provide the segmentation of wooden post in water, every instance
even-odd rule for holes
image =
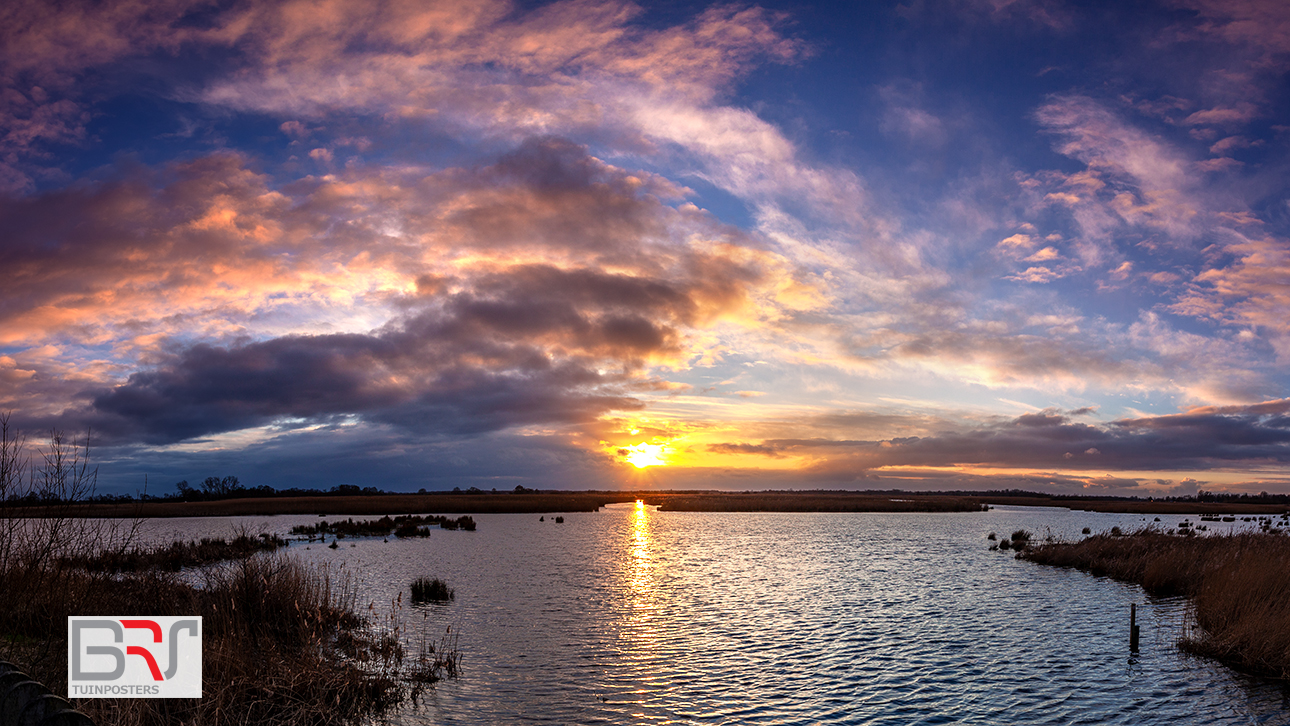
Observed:
[[[1130,648],[1131,652],[1136,652],[1139,650],[1140,630],[1136,622],[1136,603],[1131,603],[1131,609],[1130,632]]]

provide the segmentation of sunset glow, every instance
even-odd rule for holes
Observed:
[[[637,468],[643,468],[653,466],[661,466],[666,464],[665,454],[667,450],[665,446],[642,443],[634,446],[624,447],[627,452],[622,458]]]

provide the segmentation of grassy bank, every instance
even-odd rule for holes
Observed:
[[[1122,536],[1096,535],[1075,543],[1043,543],[1021,552],[1018,557],[1046,565],[1071,567],[1141,585],[1147,592],[1158,595],[1186,595],[1190,600],[1198,629],[1179,643],[1182,649],[1195,654],[1212,657],[1242,671],[1282,679],[1290,679],[1290,537],[1276,534],[1252,533],[1206,536],[1176,536],[1149,529]]]

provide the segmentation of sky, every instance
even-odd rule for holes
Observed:
[[[176,481],[235,474],[246,486],[423,488],[1004,489],[1128,496],[1290,490],[1290,5],[1276,0],[1172,0],[1128,3],[1003,0],[709,4],[676,1],[240,0],[13,1],[0,6],[0,407],[38,450],[50,430],[90,436],[102,491],[168,493]]]

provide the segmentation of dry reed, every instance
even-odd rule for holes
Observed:
[[[1186,595],[1189,599],[1197,628],[1179,642],[1180,648],[1195,654],[1209,656],[1245,672],[1282,679],[1290,679],[1290,537],[1272,533],[1242,533],[1206,536],[1169,535],[1150,528],[1122,536],[1096,535],[1075,543],[1046,543],[1028,550],[1017,557],[1048,565],[1071,567],[1140,585],[1153,595]]]
[[[7,659],[17,662],[56,693],[66,690],[66,619],[70,614],[111,613],[152,616],[195,615],[203,616],[203,697],[199,699],[94,699],[78,701],[77,707],[99,723],[145,726],[173,723],[200,724],[351,724],[392,707],[405,696],[400,674],[403,654],[396,637],[354,613],[352,590],[334,585],[326,573],[310,570],[288,557],[255,557],[211,572],[202,588],[192,587],[170,573],[145,570],[120,579],[68,568],[45,572],[41,583],[22,583],[18,577],[5,577],[5,584],[21,586],[24,598],[7,597],[0,615],[0,632]]]

